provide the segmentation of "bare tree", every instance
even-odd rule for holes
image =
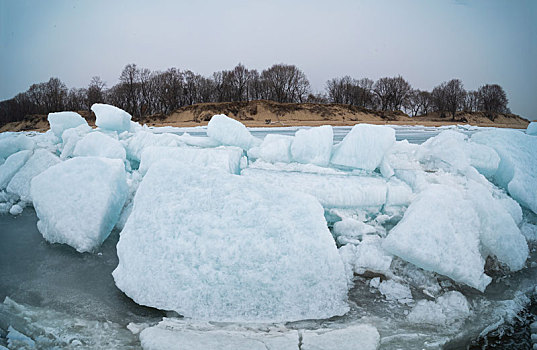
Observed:
[[[480,87],[477,93],[478,95],[478,103],[479,109],[487,113],[487,115],[492,121],[496,113],[508,113],[508,106],[507,108],[508,100],[506,94],[502,87],[496,84],[487,84]]]
[[[99,76],[94,76],[91,80],[89,85],[87,89],[87,104],[91,107],[95,103],[100,103],[104,102],[104,91],[106,86],[105,82],[103,82]]]
[[[400,110],[405,103],[412,88],[408,82],[400,76],[392,77],[393,78],[385,77],[380,79],[373,85],[373,91],[377,97],[381,111],[392,110]]]
[[[262,72],[261,78],[266,85],[267,98],[279,102],[302,102],[306,97],[309,91],[310,85],[308,80],[304,73],[294,65],[276,64]]]

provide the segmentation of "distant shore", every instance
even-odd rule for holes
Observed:
[[[433,127],[463,124],[476,126],[523,129],[527,128],[529,121],[515,114],[497,114],[491,118],[482,112],[458,112],[454,119],[434,113],[422,116],[411,117],[399,111],[375,111],[355,106],[334,104],[290,103],[278,103],[271,101],[260,100],[256,101],[209,103],[184,106],[168,115],[156,115],[132,119],[142,124],[159,127],[163,126],[184,127],[206,126],[213,115],[218,114],[224,114],[239,121],[248,127],[283,127],[328,125],[337,126],[350,126],[361,123],[365,123],[381,125],[420,125]],[[45,131],[49,129],[46,115],[36,115],[19,122],[8,123],[0,128],[0,132],[11,131]],[[81,115],[87,119],[89,124],[93,126],[96,118],[88,111],[79,111]]]

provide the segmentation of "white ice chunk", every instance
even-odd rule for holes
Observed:
[[[267,183],[286,190],[294,190],[310,194],[317,198],[324,207],[336,208],[353,207],[379,207],[385,204],[386,200],[387,186],[383,178],[339,175],[320,175],[307,173],[281,172],[247,168],[242,171],[240,175],[251,178],[260,183]]]
[[[352,218],[345,218],[341,221],[339,221],[334,224],[333,229],[334,234],[336,237],[341,236],[346,236],[354,238],[361,238],[366,235],[376,233],[376,229],[372,226],[359,221]]]
[[[183,146],[183,138],[177,135],[168,133],[156,134],[144,130],[140,130],[131,137],[123,141],[127,154],[128,159],[140,162],[142,153],[144,149],[152,146],[173,147]]]
[[[15,216],[20,214],[22,213],[24,208],[20,205],[18,204],[16,204],[12,206],[9,211],[10,214]]]
[[[528,247],[525,239],[513,218],[498,199],[494,198],[490,191],[483,185],[474,181],[469,181],[467,191],[467,196],[471,201],[480,221],[480,238],[485,254],[494,256],[501,262],[505,264],[513,271],[517,271],[523,268],[529,253]]]
[[[94,250],[107,238],[118,219],[127,195],[128,190],[125,178],[124,164],[120,160],[94,157],[76,157],[51,167],[37,176],[32,180],[31,191],[36,212],[39,219],[37,226],[44,238],[49,242],[68,244],[80,252],[86,252]]]
[[[436,272],[449,277],[458,282],[464,283],[483,292],[492,279],[484,274],[484,262],[479,249],[480,244],[479,237],[480,223],[478,215],[473,207],[473,203],[463,198],[462,194],[457,189],[444,185],[431,185],[416,197],[407,210],[402,220],[392,229],[384,242],[383,247],[387,251],[404,259],[423,269]]]
[[[28,150],[23,150],[25,151],[20,151],[9,156],[6,160],[0,167],[0,189],[5,189],[8,184],[12,178],[26,162],[30,157],[32,155],[32,151]]]
[[[362,325],[351,325],[346,328],[333,330],[325,329],[321,329],[313,331],[306,330],[301,334],[303,335],[301,350],[353,350],[357,349],[364,350],[374,350],[378,348],[380,344],[380,336],[377,330],[374,326],[364,324]]]
[[[261,141],[253,136],[243,124],[222,114],[213,116],[209,122],[207,128],[207,135],[225,145],[236,146],[248,150],[252,147],[260,145]]]
[[[145,175],[149,168],[158,161],[163,160],[172,160],[179,161],[185,164],[220,169],[232,174],[239,174],[240,170],[240,163],[243,152],[242,148],[227,146],[207,149],[191,148],[169,147],[149,147],[143,150],[139,170],[142,175]]]
[[[417,304],[411,311],[407,317],[410,322],[418,324],[427,324],[437,326],[443,326],[450,325],[456,322],[461,322],[471,315],[471,312],[469,304],[466,298],[459,292],[453,290],[442,295],[435,301],[420,300]]]
[[[96,131],[90,133],[85,136],[77,143],[73,153],[74,157],[84,156],[101,157],[115,159],[126,160],[126,152],[121,143],[117,140],[100,132]]]
[[[208,137],[202,136],[193,136],[185,132],[185,133],[181,135],[178,137],[180,141],[185,143],[186,144],[191,146],[202,147],[206,148],[207,147],[216,147],[220,145],[220,143],[214,139]],[[165,135],[167,134],[162,134]]]
[[[387,280],[381,282],[378,287],[380,293],[389,301],[396,301],[400,303],[407,304],[412,302],[413,300],[410,288],[406,285],[400,283],[391,279]]]
[[[65,130],[61,136],[62,141],[60,158],[65,159],[71,157],[75,148],[77,143],[93,129],[87,125],[82,124],[76,127]]]
[[[35,341],[26,335],[18,331],[10,325],[8,328],[7,339],[9,348],[14,349],[32,349],[36,348]]]
[[[196,329],[196,325],[184,325],[177,321],[170,319],[165,319],[157,325],[144,329],[140,335],[140,340],[144,350],[156,350],[175,349],[180,344],[180,350],[294,350],[298,350],[299,339],[297,331],[290,330],[282,332],[274,331],[257,331],[249,329],[229,329],[206,326],[201,326]]]
[[[495,149],[501,160],[498,168],[494,176],[495,183],[508,191],[511,196],[521,204],[537,213],[537,169],[537,137],[531,136],[519,131],[514,130],[494,129],[473,134],[471,141],[486,145]]]
[[[345,137],[340,144],[336,145],[331,160],[332,164],[373,171],[379,166],[386,152],[395,142],[395,131],[391,127],[363,124],[356,124]]]
[[[112,105],[96,103],[91,106],[91,110],[95,113],[96,119],[95,124],[101,129],[120,132],[127,131],[131,131],[131,120],[132,116],[125,111]]]
[[[434,137],[429,139],[421,145],[417,154],[418,158],[428,167],[433,168],[437,168],[449,171],[455,170],[464,172],[467,167],[472,166],[476,168],[481,174],[490,177],[495,173],[501,160],[495,150],[490,147],[476,143],[468,141],[466,135],[460,132],[450,130],[446,130]]]
[[[50,125],[50,128],[57,137],[61,137],[65,130],[77,127],[81,125],[88,125],[86,120],[79,114],[75,112],[70,112],[66,111],[66,112],[49,113],[47,118]]]
[[[386,205],[387,207],[396,206],[407,206],[410,204],[413,194],[412,190],[407,184],[396,178],[391,178],[387,183],[387,194]]]
[[[326,318],[347,312],[347,285],[344,273],[344,267],[324,218],[324,210],[313,197],[292,191],[285,191],[239,176],[169,160],[154,163],[145,176],[136,193],[133,210],[121,234],[117,249],[119,264],[113,275],[117,286],[137,303],[167,310],[173,310],[184,316],[200,319],[219,321],[248,321],[271,322]],[[154,210],[154,202],[159,204],[160,210]]]
[[[382,248],[382,239],[375,235],[370,236],[364,236],[362,242],[356,245],[352,244],[348,244],[340,248],[340,254],[344,253],[345,257],[344,261],[347,263],[354,273],[359,274],[363,274],[367,271],[386,274],[389,270],[393,257]]]
[[[537,135],[537,122],[530,122],[526,130],[526,133],[529,135]]]
[[[248,156],[254,158],[259,158],[265,161],[273,163],[280,162],[289,163],[291,160],[290,148],[293,141],[293,137],[285,135],[271,134],[267,134],[264,139],[260,146],[251,148],[248,152]]]
[[[333,144],[333,131],[332,126],[328,125],[318,127],[314,127],[309,129],[299,129],[296,133],[290,149],[293,160],[300,163],[309,163],[322,166],[329,165]]]
[[[8,192],[19,196],[21,200],[28,202],[32,201],[30,190],[30,183],[33,178],[50,167],[60,162],[59,158],[48,151],[41,149],[37,149],[24,165],[13,177],[6,188]]]
[[[31,138],[25,135],[19,133],[11,132],[0,133],[0,158],[7,159],[11,155],[22,150],[33,150],[35,147],[35,141]]]

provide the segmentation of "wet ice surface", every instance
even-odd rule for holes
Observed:
[[[35,212],[29,207],[20,216],[0,215],[0,302],[5,301],[0,306],[0,345],[6,346],[11,333],[12,348],[24,345],[24,340],[15,340],[16,332],[29,336],[42,348],[57,346],[61,348],[135,348],[141,346],[136,327],[143,328],[160,322],[165,312],[137,305],[116,288],[111,273],[118,264],[116,249],[119,234],[115,230],[99,249],[97,254],[80,254],[67,245],[48,244],[37,230]],[[376,327],[380,335],[380,349],[417,348],[463,348],[487,327],[497,325],[516,316],[529,302],[528,296],[532,294],[537,280],[537,270],[535,246],[530,244],[531,253],[525,269],[508,275],[498,273],[494,277],[494,266],[488,268],[494,279],[483,294],[471,288],[455,284],[446,278],[440,278],[442,291],[460,291],[468,298],[471,314],[467,319],[444,326],[416,324],[409,322],[408,315],[415,303],[407,304],[387,300],[370,282],[375,275],[355,276],[354,286],[349,293],[350,311],[344,316],[321,320],[306,320],[279,325],[233,324],[210,323],[211,329],[226,332],[242,332],[257,335],[276,329],[291,337],[306,330],[343,329],[356,324],[368,324]],[[420,143],[442,131],[436,128],[397,127],[396,140],[407,139],[412,143]],[[410,285],[414,300],[433,300],[423,289]],[[394,263],[400,276],[415,273],[416,269],[406,269],[407,264],[396,258]],[[340,142],[351,127],[334,128],[334,142]],[[190,332],[206,332],[206,326],[193,323],[188,326]],[[280,134],[293,135],[298,128],[288,128],[271,131]],[[269,132],[265,130],[253,130],[251,134],[261,138]],[[525,212],[525,219],[537,224],[535,215]],[[396,222],[385,222],[385,229],[391,228]],[[421,277],[406,276],[409,281]],[[198,136],[205,135],[203,130]]]

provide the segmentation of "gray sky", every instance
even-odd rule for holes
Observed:
[[[295,64],[306,73],[315,91],[323,91],[327,79],[346,75],[357,78],[368,77],[372,79],[400,74],[416,88],[429,90],[443,81],[460,78],[468,91],[486,83],[498,83],[506,90],[512,111],[530,119],[537,119],[537,0],[516,0],[356,1],[239,1],[103,1],[99,0],[77,1],[48,0],[44,1],[0,0],[0,100],[7,99],[29,88],[32,83],[47,81],[52,76],[58,77],[70,87],[86,87],[93,75],[99,75],[110,87],[116,83],[123,67],[130,62],[155,71],[173,67],[192,70],[206,76],[217,70],[233,68],[238,62],[261,71],[275,63]]]

